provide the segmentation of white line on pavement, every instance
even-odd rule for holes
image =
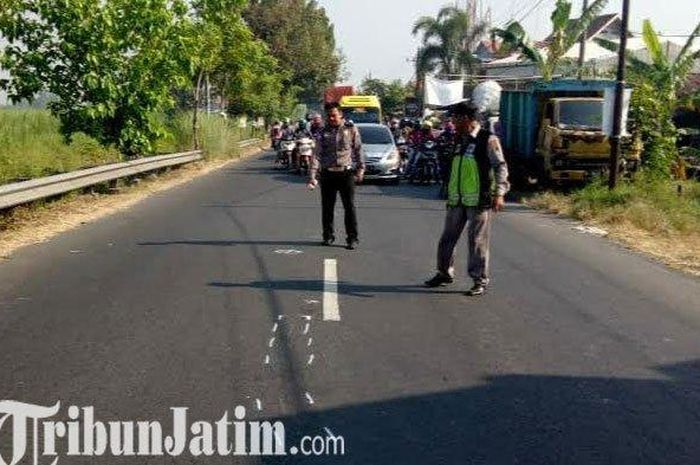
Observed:
[[[265,365],[269,365],[271,361],[270,356],[268,353],[265,358]]]
[[[276,333],[278,328],[278,324],[276,322],[273,326],[272,331],[274,333]]]
[[[314,405],[314,401],[310,394],[307,391],[306,394],[306,398],[310,405]]]
[[[324,259],[324,281],[323,304],[323,317],[324,321],[339,321],[341,320],[338,301],[338,282],[337,259]]]
[[[308,361],[307,365],[311,365],[313,363],[315,356],[314,354],[311,354]]]
[[[311,346],[313,342],[313,338],[309,338],[308,340],[307,347],[310,347]]]
[[[275,342],[275,338],[274,337],[270,339],[269,344],[268,343],[269,348],[272,348],[273,347]]]
[[[306,335],[309,333],[310,328],[310,324],[308,323],[306,323],[303,332],[303,334]]]

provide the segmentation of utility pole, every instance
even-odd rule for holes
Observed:
[[[578,67],[578,78],[580,81],[583,77],[583,71],[585,60],[586,48],[587,34],[588,30],[585,30],[581,37],[579,54]],[[583,0],[583,4],[581,18],[588,8],[588,0]]]
[[[621,152],[621,142],[622,124],[625,84],[626,55],[629,18],[630,0],[623,0],[622,24],[621,28],[617,75],[617,79],[613,123],[613,134],[611,138],[611,149],[609,181],[609,189],[614,190],[617,186],[619,170],[619,163]]]

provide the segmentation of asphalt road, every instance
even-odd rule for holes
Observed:
[[[435,250],[445,210],[429,187],[365,185],[357,193],[362,243],[358,251],[320,247],[320,194],[307,191],[301,179],[272,170],[268,155],[236,164],[149,199],[131,209],[20,252],[0,265],[0,398],[50,407],[60,400],[62,418],[68,405],[94,406],[98,421],[160,420],[168,428],[171,407],[188,407],[188,418],[213,422],[239,404],[248,408],[248,419],[283,420],[288,448],[306,434],[343,436],[346,455],[334,458],[268,457],[61,457],[58,464],[323,463],[390,464],[700,464],[700,283],[600,238],[574,230],[571,223],[512,205],[495,220],[492,247],[493,284],[489,294],[476,300],[465,297],[465,246],[460,245],[458,282],[452,287],[434,291],[419,285],[433,273]],[[324,296],[324,263],[328,258],[337,261],[337,322],[323,319],[333,315],[333,293]],[[8,462],[10,428],[0,414],[0,451]]]

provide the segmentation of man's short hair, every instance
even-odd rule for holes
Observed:
[[[326,112],[326,113],[330,113],[333,109],[338,109],[342,114],[342,109],[339,103],[337,102],[330,102],[325,104],[324,108]]]
[[[451,107],[449,111],[451,116],[461,116],[471,120],[480,120],[481,116],[478,108],[474,105],[468,102],[461,102]]]

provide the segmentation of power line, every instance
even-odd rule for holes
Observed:
[[[522,23],[527,17],[543,4],[546,0],[540,0],[522,17],[520,18],[518,22]]]

